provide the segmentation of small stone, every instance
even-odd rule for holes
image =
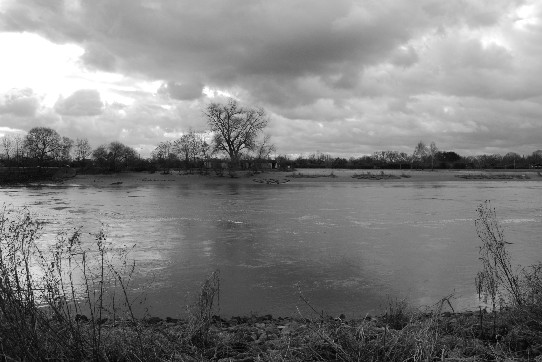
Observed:
[[[256,341],[256,343],[261,344],[259,343],[264,343],[267,339],[267,335],[264,331],[264,333],[262,333]]]
[[[157,324],[163,321],[162,320],[162,319],[158,317],[151,317],[146,319],[145,318],[145,322],[149,324]]]
[[[292,330],[292,329],[288,327],[285,327],[281,329],[281,335],[287,335],[291,334]]]
[[[78,314],[76,314],[75,319],[76,322],[85,322],[85,323],[89,321],[88,317],[84,315]]]

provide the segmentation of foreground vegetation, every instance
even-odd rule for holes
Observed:
[[[126,250],[115,250],[102,231],[90,236],[77,229],[59,235],[53,245],[47,248],[40,238],[41,224],[26,210],[3,210],[0,216],[0,354],[3,360],[52,360],[217,361],[429,361],[542,360],[542,264],[519,269],[512,266],[501,227],[490,204],[486,202],[479,207],[476,225],[480,242],[481,270],[475,281],[482,303],[479,311],[455,313],[448,296],[431,307],[421,309],[409,307],[404,301],[390,301],[388,308],[381,316],[348,321],[343,316],[332,318],[316,311],[301,294],[300,299],[308,313],[295,318],[274,318],[268,315],[224,319],[216,315],[220,289],[219,273],[215,272],[203,283],[199,295],[188,308],[185,320],[163,319],[147,316],[137,319],[132,308],[136,301],[129,291],[135,265],[127,260]]]

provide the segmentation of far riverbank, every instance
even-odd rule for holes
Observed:
[[[85,186],[102,186],[106,185],[133,186],[140,184],[157,184],[166,182],[183,183],[226,183],[247,184],[258,183],[262,184],[305,183],[324,182],[328,183],[347,182],[424,182],[469,181],[486,180],[505,181],[542,181],[540,173],[534,170],[437,170],[433,171],[403,170],[357,170],[335,169],[299,169],[295,171],[270,171],[258,173],[247,171],[236,171],[233,178],[226,173],[222,176],[218,176],[213,173],[202,175],[196,172],[190,173],[183,171],[172,171],[168,174],[159,173],[125,172],[113,174],[93,175],[78,175],[63,182]]]

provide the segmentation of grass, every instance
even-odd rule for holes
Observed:
[[[476,277],[476,286],[480,296],[481,308],[474,312],[454,312],[449,295],[431,307],[412,308],[404,300],[390,300],[386,311],[380,316],[351,320],[330,317],[314,308],[300,293],[300,302],[308,307],[308,314],[300,313],[297,318],[274,318],[270,316],[239,317],[224,319],[220,317],[220,275],[217,270],[202,283],[199,294],[187,311],[187,318],[182,320],[162,319],[154,317],[136,318],[131,305],[136,301],[130,294],[130,284],[135,265],[129,262],[126,251],[115,251],[109,244],[104,230],[90,236],[88,241],[79,228],[60,234],[53,246],[43,249],[40,239],[41,225],[27,210],[2,210],[0,217],[0,355],[2,360],[131,361],[369,361],[490,361],[510,360],[541,361],[542,352],[542,264],[521,268],[512,265],[504,232],[490,203],[486,202],[477,209],[476,227],[480,243],[481,270]]]

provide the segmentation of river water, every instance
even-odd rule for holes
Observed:
[[[453,182],[391,182],[293,183],[277,185],[221,183],[176,183],[142,184],[135,186],[110,185],[90,186],[67,185],[0,189],[0,201],[17,207],[25,205],[45,223],[45,239],[68,227],[83,226],[85,231],[96,232],[103,225],[112,246],[131,248],[130,255],[136,262],[135,286],[145,294],[150,315],[181,316],[207,275],[218,268],[221,282],[220,309],[222,315],[248,315],[252,313],[290,316],[307,310],[306,303],[300,300],[300,292],[316,310],[333,315],[343,313],[352,318],[382,310],[390,300],[406,298],[413,305],[429,305],[453,293],[452,303],[456,309],[474,309],[478,303],[473,279],[479,269],[478,252],[479,243],[474,224],[477,205],[491,199],[509,242],[514,264],[529,265],[541,259],[542,209],[542,182],[501,181]]]

